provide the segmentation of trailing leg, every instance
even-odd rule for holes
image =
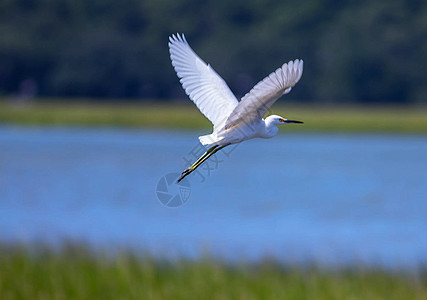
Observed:
[[[180,178],[176,181],[179,182],[185,177],[195,170],[205,159],[208,155],[218,147],[218,145],[217,145],[208,149],[194,164],[182,172]]]
[[[179,182],[184,178],[191,173],[196,169],[205,161],[211,156],[220,150],[229,145],[229,144],[218,147],[220,146],[219,145],[211,147],[190,167],[183,171],[180,177],[177,182]]]

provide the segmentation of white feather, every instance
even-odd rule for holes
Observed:
[[[223,123],[238,104],[238,101],[222,78],[193,51],[187,42],[184,35],[177,34],[170,37],[169,42],[170,55],[172,62],[174,68],[186,93],[199,109],[213,124],[216,127]]]
[[[290,92],[291,88],[300,80],[303,70],[303,61],[298,59],[284,64],[281,67],[258,83],[243,97],[237,107],[233,111],[228,118],[225,125],[226,128],[230,128],[242,122],[247,123],[261,120],[273,103],[283,95]]]

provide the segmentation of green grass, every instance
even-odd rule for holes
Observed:
[[[17,105],[5,100],[0,102],[0,123],[30,124],[45,125],[123,126],[187,129],[204,129],[209,130],[211,126],[209,122],[190,101],[165,103],[156,102],[141,104],[122,104],[88,103],[62,100],[62,101],[41,102]],[[288,125],[282,132],[322,131],[345,132],[388,132],[411,133],[427,133],[427,107],[339,106],[297,106],[283,102],[273,106],[271,113],[282,115],[289,118],[304,121],[305,125]]]
[[[154,259],[148,256],[140,257],[125,253],[110,258],[78,247],[67,247],[61,251],[39,250],[31,252],[22,248],[4,248],[0,248],[0,299],[160,299],[318,299],[322,300],[369,299],[427,299],[427,277],[425,273],[411,274],[392,272],[388,273],[382,270],[360,269],[323,270],[312,267],[285,267],[273,261],[266,261],[256,264],[240,264],[232,265],[208,259],[201,259],[197,261],[178,261],[173,263]]]

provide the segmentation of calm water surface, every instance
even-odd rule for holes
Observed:
[[[95,247],[110,249],[130,248],[137,252],[148,252],[167,257],[197,257],[205,253],[231,260],[256,260],[267,256],[294,263],[315,262],[328,265],[359,264],[412,267],[427,262],[427,136],[402,135],[284,134],[270,140],[253,140],[219,154],[197,174],[188,176],[192,194],[184,205],[178,208],[167,208],[158,201],[155,191],[159,180],[168,173],[182,171],[186,166],[185,160],[192,160],[200,151],[197,141],[198,132],[179,132],[121,129],[53,128],[33,128],[2,126],[0,130],[0,241],[27,243],[42,241],[56,246],[67,240],[83,242]],[[169,186],[170,194],[179,193],[179,186]]]

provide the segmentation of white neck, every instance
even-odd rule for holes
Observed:
[[[264,121],[265,126],[263,132],[260,134],[262,138],[271,138],[277,135],[277,134],[279,130],[277,126],[277,125],[274,124],[274,119],[266,118]]]

